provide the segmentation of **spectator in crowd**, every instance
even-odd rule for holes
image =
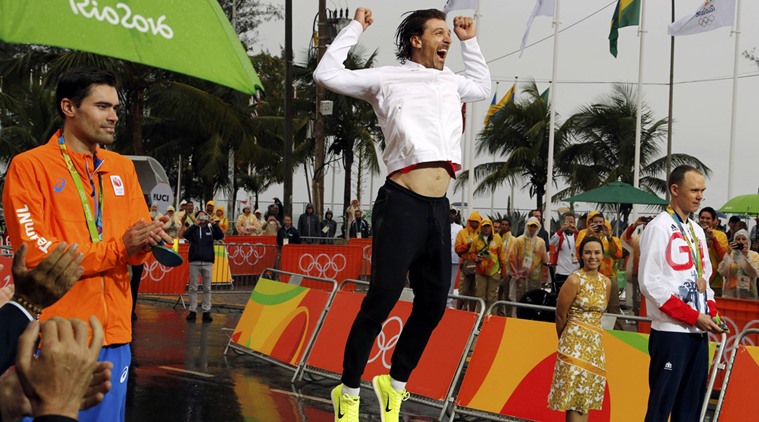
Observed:
[[[205,212],[208,217],[211,218],[215,215],[215,202],[212,200],[210,200],[206,202],[205,208]]]
[[[492,219],[491,217],[492,225],[492,230],[494,234],[499,234],[500,237],[500,232],[501,220],[499,219]]]
[[[345,226],[346,227],[350,228],[352,224],[355,219],[355,212],[361,209],[360,208],[359,202],[357,199],[353,199],[350,204],[346,209],[345,214],[346,215]]]
[[[317,237],[321,237],[318,217],[315,213],[313,204],[308,203],[306,207],[305,213],[301,214],[299,218],[297,229],[301,237],[305,237],[304,243],[318,243]]]
[[[503,217],[501,221],[499,234],[501,238],[507,258],[508,258],[509,250],[512,244],[512,242],[516,237],[511,234],[511,220],[507,217]],[[507,265],[506,276],[501,281],[498,293],[498,300],[506,301],[509,300],[509,291],[511,275]],[[502,316],[506,316],[505,308],[500,307],[496,310],[496,314]]]
[[[354,220],[351,224],[349,230],[349,234],[350,238],[366,238],[370,237],[370,228],[368,223],[363,217],[363,211],[359,209],[355,211],[355,216]]]
[[[583,213],[579,218],[578,222],[577,220],[577,225],[578,231],[581,231],[587,228],[587,223],[588,213]]]
[[[243,209],[243,213],[239,215],[235,226],[238,234],[247,236],[254,235],[258,235],[262,230],[262,226],[259,221],[257,217],[251,213],[251,207],[247,204]],[[257,211],[260,216],[260,210]]]
[[[284,245],[291,244],[301,244],[301,238],[299,232],[292,224],[292,219],[288,214],[284,218],[284,226],[278,231],[277,236],[277,244],[281,249]]]
[[[494,233],[492,223],[489,218],[484,218],[481,223],[479,235],[475,237],[469,249],[469,253],[475,256],[475,261],[477,265],[475,279],[475,296],[485,301],[485,310],[489,309],[490,306],[498,300],[498,290],[501,280],[506,279],[507,269],[507,255],[500,237],[498,234]],[[480,312],[479,304],[474,311]]]
[[[456,279],[459,273],[459,265],[460,259],[458,254],[455,249],[455,243],[458,233],[464,228],[455,221],[458,215],[458,211],[452,208],[449,215],[449,219],[451,227],[451,259],[452,263],[451,270],[451,282],[449,290],[449,295],[454,294],[454,291]],[[447,307],[453,308],[453,299],[449,298],[447,302]]]
[[[157,203],[153,203],[150,208],[150,216],[153,221],[159,221],[163,215],[159,212]]]
[[[648,348],[650,357],[648,408],[645,421],[698,421],[705,395],[709,358],[707,333],[721,334],[723,330],[713,320],[718,314],[713,292],[706,281],[712,271],[711,262],[702,254],[707,248],[703,229],[687,216],[697,211],[706,188],[704,176],[694,167],[681,164],[670,173],[667,184],[671,197],[670,206],[651,221],[642,233],[640,245],[641,252],[639,274],[640,289],[645,298],[648,317],[652,319]]]
[[[703,207],[699,213],[698,222],[702,228],[706,236],[710,263],[712,268],[715,269],[708,281],[716,296],[722,296],[723,280],[722,274],[716,270],[722,258],[729,250],[729,244],[728,235],[715,228],[719,221],[715,210],[711,207]],[[732,230],[735,224],[731,217],[729,224]]]
[[[192,200],[188,200],[183,202],[185,202],[184,209],[179,217],[181,222],[185,229],[195,224],[194,208],[194,204]],[[180,235],[181,237],[181,230]]]
[[[754,218],[755,224],[751,229],[749,240],[750,246],[753,251],[759,252],[759,217]]]
[[[637,218],[635,222],[627,227],[620,239],[625,245],[628,245],[630,251],[630,256],[627,263],[625,272],[627,279],[632,284],[632,307],[635,315],[640,315],[640,304],[642,299],[639,284],[640,239],[640,236],[645,227],[653,218],[649,216],[642,216]]]
[[[260,209],[256,209],[254,213],[255,218],[258,220],[259,226],[259,232],[261,231],[266,224],[266,219],[264,219],[262,211]]]
[[[467,220],[467,226],[458,232],[455,241],[454,248],[460,259],[460,266],[461,276],[459,282],[459,295],[466,296],[475,296],[475,291],[476,257],[469,252],[472,243],[479,233],[482,217],[478,211],[472,211]],[[464,301],[460,301],[457,306],[459,309],[472,310],[474,309],[472,304]]]
[[[732,242],[733,240],[734,234],[738,229],[734,226],[741,221],[739,217],[734,215],[730,217],[727,224],[728,226],[728,230],[726,234],[728,242]],[[716,216],[716,212],[713,214],[715,215],[714,220],[717,220],[713,224],[712,228],[716,227],[719,222]]]
[[[264,217],[268,222],[268,218],[270,215],[274,215],[281,226],[284,222],[284,206],[280,200],[275,196],[273,204],[269,205],[267,212]]]
[[[223,206],[218,206],[215,210],[215,215],[213,219],[218,225],[220,230],[226,235],[229,227],[229,223],[228,219],[225,214],[225,210]]]
[[[759,274],[759,253],[750,249],[751,242],[749,240],[748,231],[741,229],[735,232],[734,239],[730,245],[731,251],[724,254],[723,258],[719,265],[718,270],[722,275],[724,282],[722,296],[725,297],[757,300],[757,292],[756,279]]]
[[[578,232],[577,241],[580,245],[586,236],[592,236],[600,238],[603,244],[604,256],[599,271],[611,280],[612,286],[611,294],[608,305],[608,312],[614,314],[622,314],[619,298],[619,290],[616,269],[616,262],[623,257],[624,250],[620,239],[612,235],[611,226],[609,222],[604,218],[603,214],[597,211],[592,211],[588,213],[587,224],[587,228]],[[624,328],[618,319],[615,323],[615,329],[623,330]],[[579,248],[577,252],[579,256]]]
[[[337,224],[333,219],[333,212],[330,210],[326,210],[324,220],[320,224],[320,232],[322,237],[329,239],[330,240],[324,241],[329,244],[332,244],[335,236],[336,236]]]
[[[603,402],[606,384],[606,375],[605,353],[603,348],[601,319],[608,303],[611,292],[611,280],[598,271],[604,255],[602,242],[596,237],[590,236],[585,238],[580,246],[582,266],[567,278],[558,296],[556,308],[556,329],[559,341],[552,383],[548,399],[548,407],[554,410],[566,411],[566,421],[588,421],[588,410],[601,410]],[[571,235],[567,229],[565,235],[568,239]]]
[[[267,218],[267,222],[265,226],[262,234],[268,236],[277,236],[279,232],[282,227],[278,220],[277,221],[276,215],[269,215]]]
[[[555,259],[552,263],[555,267],[555,280],[558,291],[569,276],[580,268],[577,252],[576,243],[578,234],[578,230],[575,223],[575,216],[571,213],[566,213],[562,218],[562,227],[550,238],[550,246],[555,246],[557,251],[555,255]]]
[[[513,237],[511,233],[511,222],[510,218],[506,217],[503,217],[500,221],[499,232],[498,230],[499,237],[500,235],[503,241],[505,235],[506,236]]]
[[[169,219],[164,223],[163,228],[166,233],[173,238],[177,238],[180,229],[182,225],[180,220],[173,206],[168,206],[166,211],[166,215]]]
[[[15,156],[7,170],[3,194],[4,209],[14,210],[15,216],[7,220],[9,236],[13,245],[28,244],[27,263],[33,268],[63,240],[77,244],[84,257],[81,264],[85,270],[81,278],[58,302],[44,310],[41,316],[42,321],[55,317],[86,319],[93,315],[103,322],[105,334],[99,360],[112,362],[119,373],[127,373],[131,362],[131,299],[128,265],[139,265],[147,260],[152,247],[162,240],[173,241],[162,229],[163,223],[151,220],[132,160],[100,146],[113,145],[119,102],[116,77],[112,72],[87,68],[77,68],[65,72],[59,78],[56,90],[56,108],[63,120],[63,128],[54,133],[48,143]],[[79,414],[80,420],[124,421],[127,376],[123,376],[100,405]],[[51,183],[61,180],[67,183]]]
[[[186,320],[194,322],[196,318],[196,312],[198,304],[198,287],[202,278],[202,319],[204,323],[213,321],[210,313],[211,309],[211,287],[213,271],[213,267],[215,260],[214,241],[223,239],[224,235],[217,223],[213,220],[203,211],[199,211],[196,215],[196,223],[184,232],[184,237],[190,244],[188,252],[189,272],[190,279],[188,289],[190,301],[189,310]]]
[[[543,240],[547,251],[549,250],[549,239],[548,232],[544,228],[544,220],[542,216],[542,211],[538,209],[533,209],[528,216],[537,218],[541,226],[537,236]]]
[[[522,235],[513,240],[508,253],[508,260],[511,279],[509,286],[509,300],[518,301],[529,291],[542,288],[541,272],[543,264],[549,263],[549,258],[543,241],[538,235],[541,226],[538,217],[533,217],[528,218],[525,231]],[[515,308],[511,316],[516,316]]]

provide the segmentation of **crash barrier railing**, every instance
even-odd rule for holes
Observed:
[[[304,359],[309,353],[322,324],[337,287],[337,282],[333,280],[308,276],[269,268],[265,270],[255,287],[226,347],[224,354],[231,348],[239,352],[250,354],[292,370],[300,368]],[[333,286],[331,291],[310,288],[302,286],[304,280],[316,281]],[[285,277],[288,281],[282,282]]]
[[[348,245],[355,246],[359,246],[363,247],[363,258],[361,266],[360,275],[361,279],[369,280],[371,272],[372,243],[372,238],[349,238],[348,241]]]
[[[450,308],[446,308],[444,315],[433,333],[417,366],[408,381],[408,390],[413,400],[440,408],[442,418],[452,400],[453,392],[462,373],[466,359],[484,312],[474,313]],[[322,328],[317,335],[314,347],[304,361],[304,366],[292,380],[302,380],[305,373],[316,374],[337,380],[342,370],[344,347],[353,322],[360,308],[364,295],[350,290],[350,285],[365,286],[369,283],[361,280],[345,280],[341,284],[331,304]],[[373,346],[362,379],[364,385],[369,386],[373,376],[388,373],[391,365],[391,358],[404,326],[412,309],[413,293],[407,288],[404,296],[396,304],[383,324],[382,329]],[[478,298],[450,295],[450,298],[472,301],[484,308],[484,302]]]
[[[547,409],[547,402],[556,359],[557,339],[554,323],[497,316],[492,313],[501,306],[510,306],[546,312],[556,312],[554,307],[500,301],[491,306],[479,332],[478,338],[456,399],[456,404],[449,420],[460,414],[490,419],[507,420],[511,417],[530,420],[551,421],[564,421],[564,413]],[[649,362],[647,347],[648,336],[636,332],[605,330],[603,334],[603,342],[605,350],[607,383],[602,410],[594,411],[591,419],[605,421],[628,420],[644,420],[648,395],[648,381],[647,377]],[[644,318],[624,315],[605,314],[621,319],[648,320]]]
[[[749,335],[759,334],[759,329],[754,328],[745,330],[737,335],[730,357],[727,363],[727,367],[712,421],[716,422],[723,416],[725,421],[744,420],[751,415],[759,415],[759,403],[755,398],[756,387],[756,381],[759,377],[759,347],[743,345],[742,341]]]

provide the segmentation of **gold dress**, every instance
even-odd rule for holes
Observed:
[[[567,323],[559,340],[557,356],[551,388],[548,399],[548,408],[561,411],[573,410],[584,414],[593,409],[601,409],[606,383],[605,356],[602,341],[601,317],[607,305],[606,294],[606,277],[599,273],[597,277],[590,277],[582,269],[575,272],[580,281],[578,292],[569,310]]]

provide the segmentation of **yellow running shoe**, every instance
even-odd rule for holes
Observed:
[[[359,422],[359,409],[360,397],[347,395],[342,393],[342,384],[340,384],[331,391],[331,398],[335,414],[335,422]]]
[[[391,387],[391,377],[388,375],[379,375],[372,378],[372,384],[380,406],[381,422],[399,422],[400,409],[402,402],[409,398],[409,393],[405,390],[397,391]]]

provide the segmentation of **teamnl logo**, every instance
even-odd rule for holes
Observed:
[[[95,19],[102,22],[104,21],[113,25],[120,25],[127,29],[135,29],[143,33],[152,33],[152,35],[159,35],[167,39],[172,39],[174,35],[173,29],[168,25],[164,23],[166,16],[162,15],[157,20],[151,17],[145,17],[139,14],[133,13],[130,6],[120,2],[115,5],[115,7],[107,6],[98,9],[98,2],[93,0],[69,0],[70,5],[72,10],[75,15],[81,15],[86,18]]]
[[[43,237],[39,236],[36,232],[34,226],[34,221],[32,220],[28,205],[25,203],[23,208],[16,209],[16,213],[20,226],[23,226],[26,236],[31,240],[36,240],[36,247],[47,254],[52,242]]]

